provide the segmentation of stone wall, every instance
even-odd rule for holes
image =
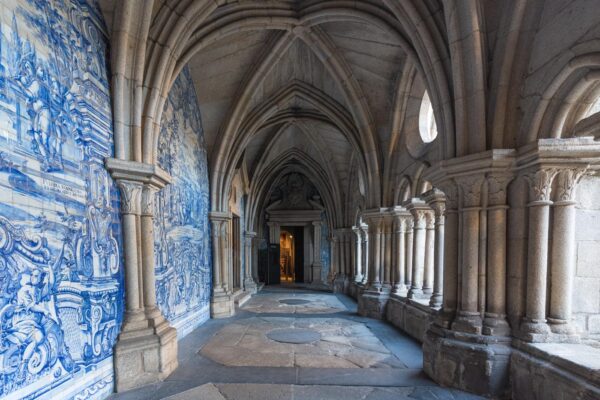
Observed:
[[[600,177],[584,177],[578,187],[577,199],[579,202],[577,212],[576,232],[577,248],[577,254],[576,275],[574,283],[573,300],[573,312],[576,325],[584,336],[591,335],[600,340],[600,200]]]
[[[196,93],[187,68],[185,68],[175,81],[164,107],[159,142],[159,152],[158,157],[160,166],[172,176],[173,182],[157,194],[155,217],[155,243],[157,303],[162,312],[176,330],[180,339],[209,318],[209,307],[211,284],[211,253],[208,215],[209,205],[209,188],[207,168],[207,156],[204,143],[200,111],[197,106]]]
[[[122,264],[118,191],[103,166],[104,159],[113,154],[113,134],[107,63],[107,37],[105,25],[95,2],[58,0],[52,1],[4,1],[0,2],[0,338],[0,397],[7,399],[37,398],[60,399],[90,399],[107,397],[113,390],[112,349],[120,329],[123,305]]]

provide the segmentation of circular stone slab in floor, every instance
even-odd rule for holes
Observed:
[[[310,303],[312,301],[301,299],[281,299],[283,300],[279,300],[279,302],[288,305],[301,305]]]
[[[267,332],[266,335],[269,339],[279,342],[283,343],[300,344],[312,343],[317,341],[321,339],[321,334],[314,330],[309,329],[291,328],[286,328],[284,329],[278,329]]]

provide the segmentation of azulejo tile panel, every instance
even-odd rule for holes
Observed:
[[[187,66],[176,80],[165,104],[162,117],[158,156],[161,167],[170,173],[174,182],[157,194],[155,216],[155,242],[157,302],[164,315],[178,331],[178,336],[182,337],[209,318],[209,307],[211,284],[211,256],[209,223],[208,219],[209,203],[209,186],[207,166],[207,159],[200,114],[192,80]]]
[[[123,303],[121,242],[118,209],[119,198],[116,188],[103,166],[103,159],[113,154],[112,121],[108,80],[106,29],[97,5],[83,0],[0,0],[0,397],[11,399],[49,398],[102,398],[112,392],[112,350],[121,324]]]

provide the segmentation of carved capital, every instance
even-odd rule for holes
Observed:
[[[571,202],[575,201],[575,189],[580,180],[587,170],[584,168],[569,168],[558,172],[556,190],[556,202]]]
[[[125,180],[117,180],[117,185],[120,191],[121,197],[121,213],[125,215],[132,214],[139,215],[141,210],[141,198],[143,185],[138,182],[129,181]]]
[[[462,199],[462,207],[464,208],[479,207],[481,204],[481,192],[482,186],[484,179],[484,175],[474,175],[470,176],[466,176],[455,179],[459,187],[460,194]]]
[[[427,210],[421,209],[412,209],[411,212],[413,216],[413,225],[415,229],[425,229],[427,224],[427,214],[428,214]]]
[[[440,201],[436,201],[436,202],[430,204],[431,209],[432,208],[435,215],[436,219],[442,219],[443,221],[445,214],[446,210],[446,206],[445,202]]]
[[[448,180],[440,184],[439,188],[443,191],[445,198],[445,205],[447,210],[456,210],[458,207],[458,192],[456,183],[452,180]]]
[[[150,216],[150,217],[154,216],[154,204],[156,196],[158,189],[152,186],[148,185],[144,185],[142,190],[141,201],[141,215],[144,216]]]
[[[436,220],[435,216],[433,212],[426,212],[426,217],[425,215],[426,221],[426,229],[431,229],[431,230],[435,229],[435,220]]]
[[[529,194],[531,202],[544,202],[550,201],[553,180],[557,173],[556,169],[542,169],[537,171],[531,172],[524,175],[529,184],[530,193]]]
[[[488,187],[488,204],[492,206],[505,205],[507,198],[507,190],[508,184],[512,181],[513,177],[509,175],[488,175],[487,179]]]

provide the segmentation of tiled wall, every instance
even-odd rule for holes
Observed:
[[[65,398],[88,399],[106,397],[112,390],[112,351],[122,319],[123,295],[118,192],[103,166],[103,159],[113,154],[112,121],[107,66],[107,39],[104,23],[96,5],[83,0],[0,0],[0,398],[14,399],[37,398],[60,399]]]
[[[211,277],[211,253],[208,215],[209,205],[209,187],[207,167],[207,158],[198,103],[189,71],[186,67],[176,80],[169,94],[162,116],[158,155],[160,166],[172,175],[173,183],[157,194],[155,226],[155,247],[157,287],[157,300],[159,307],[165,316],[178,331],[178,337],[182,337],[209,318],[209,308]]]

